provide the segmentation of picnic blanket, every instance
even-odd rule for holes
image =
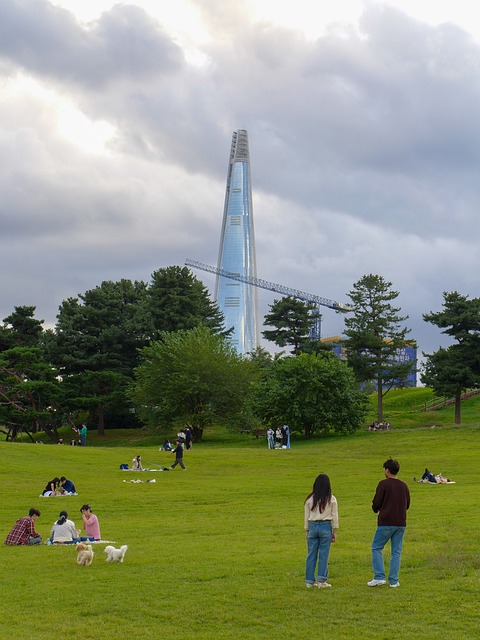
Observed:
[[[50,492],[46,494],[40,494],[39,498],[54,497],[61,497],[76,496],[79,494],[77,493],[71,493],[53,494]]]

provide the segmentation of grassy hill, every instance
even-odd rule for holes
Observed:
[[[420,408],[433,399],[434,395],[432,389],[418,387],[417,388],[393,389],[386,394],[383,401],[384,419],[389,421],[396,428],[409,428],[454,425],[454,405],[435,411],[421,411]],[[462,425],[469,425],[480,424],[480,395],[462,401]],[[369,423],[376,418],[377,395],[373,394],[370,399]]]
[[[454,407],[450,406],[436,411],[420,411],[421,407],[433,399],[434,395],[430,388],[419,388],[394,389],[387,393],[384,399],[384,419],[389,421],[395,429],[413,429],[449,427],[454,426]],[[89,446],[117,447],[122,446],[141,448],[161,445],[163,438],[158,435],[154,435],[143,429],[107,429],[104,437],[99,437],[95,430],[89,430],[88,439]],[[262,439],[257,441],[249,434],[231,433],[219,426],[205,430],[204,439],[209,445],[221,447],[230,446],[265,446]],[[480,395],[469,398],[462,402],[462,426],[469,427],[480,426]],[[376,417],[377,396],[374,394],[370,396],[370,409],[365,422],[365,429]],[[73,432],[67,427],[59,431],[65,443],[69,443]],[[38,434],[35,439],[49,443],[48,438],[42,434]],[[19,435],[18,442],[29,442],[27,435]],[[303,438],[300,436],[293,436],[297,441]],[[0,434],[0,441],[6,437]],[[170,437],[175,437],[176,433],[172,433]]]
[[[183,640],[304,640],[313,636],[338,640],[361,638],[384,640],[393,630],[407,640],[444,640],[445,636],[461,640],[478,636],[478,589],[480,574],[478,539],[480,528],[479,428],[474,423],[460,428],[445,426],[440,429],[402,428],[375,433],[364,430],[353,436],[294,442],[291,450],[267,450],[265,443],[248,436],[227,446],[213,434],[186,454],[187,471],[140,473],[119,471],[119,463],[131,461],[141,443],[144,463],[157,466],[170,463],[172,456],[145,442],[147,438],[113,446],[120,432],[107,434],[109,446],[80,447],[32,445],[0,442],[0,480],[3,491],[0,534],[4,540],[14,521],[36,505],[42,512],[36,529],[46,537],[61,508],[79,525],[79,506],[88,501],[99,518],[103,538],[130,546],[124,564],[112,565],[105,562],[104,545],[96,545],[92,567],[78,567],[73,547],[14,548],[0,545],[0,563],[5,579],[0,582],[2,612],[1,639],[24,638],[49,639],[63,632],[71,638],[106,640],[112,638],[173,637]],[[401,461],[400,477],[409,483],[412,497],[400,576],[400,589],[369,589],[365,584],[371,578],[370,547],[376,521],[370,505],[377,482],[383,477],[382,462],[391,455]],[[330,557],[330,590],[306,589],[304,584],[305,542],[303,527],[303,501],[319,471],[328,473],[339,504],[340,529]],[[41,491],[54,474],[73,478],[80,495],[66,498],[38,498]],[[432,486],[416,484],[411,478],[420,476],[426,466],[453,478],[457,484]]]

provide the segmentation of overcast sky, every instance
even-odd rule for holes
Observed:
[[[344,302],[354,283],[369,272],[384,276],[400,294],[398,301],[421,351],[431,352],[446,342],[436,328],[422,321],[422,313],[441,310],[443,290],[478,296],[480,183],[480,22],[475,3],[421,0],[390,2],[287,0],[137,0],[120,5],[108,0],[0,0],[0,320],[20,305],[34,305],[47,326],[53,326],[60,302],[111,279],[149,280],[153,270],[193,259],[215,265],[218,253],[231,134],[238,128],[248,129],[250,145],[258,276],[264,279]],[[323,336],[339,334],[343,327],[342,317],[325,308]],[[259,291],[263,314],[275,295]],[[196,275],[213,291],[213,275],[196,271]]]

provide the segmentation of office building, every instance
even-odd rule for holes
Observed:
[[[225,200],[218,263],[218,268],[249,277],[256,277],[256,264],[249,151],[247,130],[239,130],[233,133],[228,169]],[[217,275],[215,290],[216,301],[225,318],[225,327],[234,327],[229,339],[239,353],[244,354],[254,351],[258,344],[257,310],[258,304],[256,287]]]

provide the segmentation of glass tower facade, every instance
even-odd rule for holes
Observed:
[[[249,153],[247,130],[239,130],[233,133],[227,176],[226,192],[218,262],[218,268],[244,276],[256,277],[256,265]],[[221,276],[216,276],[215,297],[220,309],[224,315],[226,328],[234,327],[229,339],[239,353],[245,354],[254,350],[258,346],[257,309],[257,287]]]

